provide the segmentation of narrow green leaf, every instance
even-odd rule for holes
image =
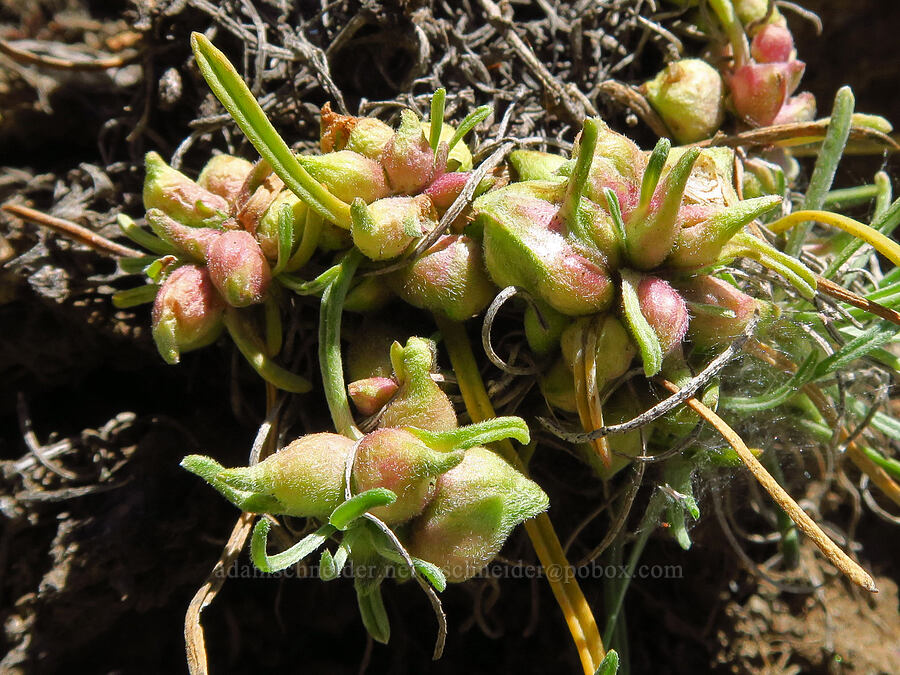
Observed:
[[[351,249],[339,264],[339,270],[337,274],[322,294],[318,338],[318,358],[326,399],[335,429],[340,433],[354,439],[363,437],[356,425],[350,408],[344,379],[341,350],[341,321],[345,299],[357,268],[362,259],[362,255],[357,249]]]
[[[491,419],[445,431],[435,432],[414,427],[404,428],[431,448],[440,452],[447,452],[458,449],[468,449],[509,438],[513,438],[525,446],[530,440],[529,428],[522,418],[516,417],[497,417]]]
[[[726,249],[728,253],[737,256],[745,256],[755,260],[761,264],[784,277],[798,292],[803,297],[811,300],[815,295],[817,286],[816,277],[805,265],[795,258],[773,247],[766,242],[746,232],[741,232],[733,237],[732,242]]]
[[[136,224],[131,218],[124,214],[117,214],[117,224],[124,235],[134,242],[151,252],[160,255],[169,255],[178,253],[176,248],[154,235],[148,232]]]
[[[430,583],[439,593],[445,590],[447,582],[443,571],[437,566],[427,561],[412,557],[413,564],[416,571]]]
[[[112,297],[112,301],[114,306],[119,309],[125,309],[152,302],[154,301],[160,285],[151,283],[141,286],[116,292]]]
[[[222,52],[200,33],[194,32],[191,36],[191,44],[199,70],[213,92],[262,157],[268,161],[275,173],[295,195],[324,218],[345,229],[349,229],[350,220],[349,206],[329,192],[304,169],[284,140],[279,135],[238,73]]]
[[[805,210],[816,210],[822,208],[825,198],[832,184],[836,170],[844,151],[850,132],[855,101],[852,90],[845,85],[839,89],[835,97],[831,118],[827,128],[807,190],[802,207]],[[812,224],[806,221],[793,229],[784,252],[792,256],[798,255]]]
[[[648,206],[657,186],[671,148],[671,141],[666,138],[661,138],[657,143],[649,158],[647,167],[644,173],[642,181],[640,197],[639,208],[645,208]]]
[[[272,270],[272,276],[278,276],[286,267],[290,260],[293,243],[293,209],[289,204],[284,204],[278,215],[278,229],[277,252],[276,264]]]
[[[285,551],[269,556],[267,552],[267,543],[270,526],[268,519],[262,517],[257,521],[251,536],[251,558],[255,566],[264,573],[274,573],[285,569],[295,564],[321,547],[336,530],[330,525],[324,525],[314,532],[305,537]]]
[[[871,460],[887,472],[895,479],[900,480],[900,461],[892,458],[886,458],[875,450],[869,447],[864,446],[863,451]]]
[[[598,136],[598,127],[596,121],[590,118],[586,118],[583,125],[579,144],[578,155],[575,166],[567,184],[565,197],[561,211],[561,216],[564,222],[570,227],[577,227],[574,223],[589,175]]]
[[[304,226],[299,245],[286,266],[287,271],[292,272],[302,267],[310,260],[318,245],[324,222],[321,215],[307,208]]]
[[[437,151],[438,146],[443,128],[443,120],[445,108],[446,91],[444,87],[439,87],[434,93],[431,100],[429,144],[433,152]]]
[[[825,197],[822,204],[823,208],[830,210],[843,209],[865,203],[873,199],[878,193],[878,187],[874,184],[867,184],[848,188],[835,189],[828,192]]]
[[[732,319],[736,317],[736,313],[732,310],[715,305],[690,301],[687,301],[686,304],[692,315],[701,312],[708,315],[714,315],[719,317]]]
[[[641,312],[637,292],[637,286],[640,280],[640,275],[630,270],[624,269],[620,271],[622,284],[622,301],[626,320],[630,329],[631,334],[638,346],[642,358],[645,375],[651,377],[657,374],[662,366],[663,356],[661,347],[658,337]]]
[[[891,415],[878,411],[872,418],[871,423],[872,427],[894,440],[900,440],[900,421]],[[847,398],[851,411],[860,418],[865,418],[869,410],[868,405],[853,397],[848,396]]]
[[[149,265],[157,260],[157,256],[143,256],[139,257],[121,257],[117,259],[117,264],[124,274],[143,274]]]
[[[895,325],[888,322],[880,322],[879,324],[871,327],[844,345],[841,349],[822,360],[815,369],[813,379],[819,379],[827,376],[833,372],[842,368],[851,362],[864,356],[876,348],[888,342],[898,334],[898,329]]]
[[[614,650],[610,649],[606,654],[604,658],[593,675],[616,675],[619,667],[619,658],[617,652]]]
[[[356,584],[358,606],[364,626],[375,641],[385,644],[390,640],[390,622],[384,605],[380,583],[370,588],[364,588],[361,584]]]
[[[807,357],[792,377],[782,385],[763,395],[752,397],[722,397],[719,402],[720,406],[743,412],[755,412],[772,409],[784,403],[789,399],[797,394],[800,387],[808,382],[813,378],[817,361],[817,354],[814,352]]]
[[[298,295],[322,295],[331,283],[340,275],[341,268],[339,263],[324,272],[314,279],[309,281],[303,280],[283,272],[277,279],[280,283]]]
[[[371,489],[356,495],[345,501],[334,509],[329,518],[329,523],[338,530],[345,531],[350,524],[372,508],[389,505],[397,500],[397,495],[389,489],[380,487]]]
[[[627,238],[624,220],[622,215],[621,208],[617,195],[609,187],[604,187],[603,191],[607,204],[607,208],[612,218],[613,222],[620,244],[625,247]]]
[[[491,113],[493,109],[491,105],[484,105],[477,108],[466,116],[458,126],[448,145],[448,152],[452,150],[456,144],[460,142],[472,129],[486,119]]]

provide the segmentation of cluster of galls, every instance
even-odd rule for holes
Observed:
[[[221,333],[226,307],[244,308],[264,301],[274,279],[304,267],[315,251],[345,251],[352,246],[372,261],[388,260],[404,253],[422,236],[438,227],[439,217],[460,193],[471,173],[472,156],[452,127],[444,124],[435,149],[425,136],[430,126],[406,109],[396,130],[375,119],[337,115],[326,105],[322,112],[322,155],[297,156],[306,172],[336,198],[352,206],[347,222],[323,222],[321,217],[291,192],[264,160],[254,165],[240,158],[220,154],[209,161],[196,182],[167,165],[157,153],[147,153],[144,195],[147,222],[157,237],[156,253],[169,253],[154,280],[162,281],[153,309],[153,334],[162,357],[175,364],[183,352],[210,344]],[[484,272],[479,245],[465,234],[444,234],[412,264],[391,274],[366,278],[352,290],[346,307],[373,310],[386,303],[393,293],[415,306],[441,312],[458,321],[481,311],[491,299],[493,288]]]
[[[816,105],[814,96],[807,91],[794,95],[805,69],[805,64],[797,59],[792,35],[783,16],[775,9],[770,12],[766,2],[734,3],[736,15],[729,17],[735,24],[732,31],[725,30],[733,40],[732,44],[714,48],[709,60],[720,65],[718,70],[702,59],[683,59],[671,63],[654,78],[643,85],[642,91],[679,143],[692,143],[712,136],[722,124],[727,105],[741,121],[755,127],[810,121],[815,117]],[[699,13],[694,19],[702,23]],[[713,34],[721,34],[720,28]]]
[[[487,269],[497,285],[522,288],[533,298],[525,315],[526,337],[533,352],[548,357],[559,353],[557,365],[544,374],[542,387],[549,402],[560,409],[577,412],[586,431],[604,425],[601,402],[639,354],[648,378],[662,371],[672,379],[687,370],[681,350],[685,338],[704,350],[728,342],[741,333],[757,311],[765,319],[778,315],[775,305],[746,295],[724,277],[709,273],[738,257],[751,257],[785,275],[807,295],[816,284],[811,274],[800,262],[789,258],[743,229],[754,219],[778,206],[781,199],[774,195],[739,201],[732,187],[731,152],[724,149],[671,152],[665,140],[648,156],[626,137],[614,133],[599,120],[587,120],[572,160],[532,151],[514,151],[509,162],[523,180],[485,194],[474,202],[474,229],[482,232]],[[641,408],[612,401],[607,409],[621,409],[621,418],[631,417]],[[612,463],[606,440],[595,444],[606,468]]]
[[[412,337],[404,347],[394,342],[390,357],[396,393],[385,407],[376,429],[356,440],[330,432],[305,435],[266,459],[250,467],[226,469],[208,457],[187,456],[182,465],[202,477],[244,511],[317,519],[326,523],[345,500],[345,472],[350,464],[350,490],[354,495],[380,488],[390,490],[395,500],[368,511],[392,529],[411,557],[436,565],[447,581],[459,582],[474,576],[496,555],[515,525],[547,509],[548,499],[542,489],[482,444],[510,437],[527,443],[529,430],[520,418],[499,418],[483,424],[459,427],[451,402],[433,380],[434,346],[428,340]],[[408,576],[403,560],[377,530],[362,518],[358,527],[344,531],[341,544],[352,566],[365,565],[368,578],[384,578],[392,566],[400,577]],[[372,592],[361,575],[358,591]],[[368,626],[377,638],[387,638],[373,626]]]

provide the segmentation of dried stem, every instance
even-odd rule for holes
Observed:
[[[61,234],[72,240],[88,246],[97,252],[118,257],[142,257],[144,253],[119,244],[108,239],[87,228],[68,220],[48,215],[31,208],[15,204],[4,204],[1,209],[26,221],[32,222]]]
[[[769,494],[783,511],[787,513],[800,530],[810,537],[823,554],[844,574],[852,581],[867,591],[878,592],[874,582],[869,574],[837,546],[776,481],[756,458],[736,432],[713,411],[695,398],[689,397],[685,403],[718,431],[735,451],[756,479]],[[672,393],[676,393],[678,389],[677,385],[659,377],[659,382]]]
[[[899,325],[900,325],[900,313],[876,302],[859,295],[821,276],[817,276],[817,290],[834,298]]]
[[[203,628],[201,622],[201,613],[215,598],[227,578],[228,571],[243,548],[252,528],[255,514],[242,513],[235,524],[219,559],[204,583],[195,594],[186,610],[184,632],[188,666],[191,675],[209,675]],[[250,453],[249,464],[253,465],[273,452],[277,438],[276,423],[283,399],[278,398],[277,390],[271,383],[266,383],[266,400],[268,415],[260,427]]]

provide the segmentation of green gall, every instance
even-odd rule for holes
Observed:
[[[599,388],[627,372],[637,352],[634,341],[623,323],[615,315],[608,314],[599,316],[581,319],[571,324],[563,333],[560,342],[564,360],[571,371],[576,361],[577,352],[584,349],[584,338],[589,330],[595,333],[595,348],[594,353],[596,381]]]
[[[242,190],[246,180],[253,170],[253,164],[245,159],[226,154],[219,154],[211,158],[203,168],[197,180],[199,186],[225,199],[229,206],[234,207]]]
[[[299,155],[297,158],[300,163],[315,179],[321,183],[337,198],[348,203],[358,198],[368,204],[391,194],[383,170],[377,162],[358,153],[348,150],[342,150],[321,155]]]
[[[438,222],[436,212],[432,203],[428,196],[421,195],[414,197],[390,197],[378,200],[366,206],[359,200],[355,201],[351,207],[351,233],[354,244],[365,256],[372,260],[388,260],[396,257],[405,251],[414,240],[436,227]]]
[[[666,260],[666,264],[679,268],[694,269],[704,267],[717,261],[725,245],[748,224],[758,217],[780,205],[782,200],[780,196],[772,195],[740,201],[729,207],[723,207],[708,205],[690,205],[682,208],[682,227],[678,233],[673,249]]]
[[[526,339],[531,350],[538,355],[545,355],[558,348],[561,335],[571,321],[569,317],[555,310],[545,303],[538,301],[529,304],[525,311],[523,321]]]
[[[411,555],[435,564],[443,571],[449,582],[461,582],[475,575],[496,556],[514,528],[525,520],[537,516],[549,507],[549,498],[538,485],[523,475],[496,454],[485,448],[476,447],[466,451],[462,463],[438,477],[434,497],[423,513],[410,524],[407,547]]]
[[[462,191],[472,172],[452,172],[445,173],[436,178],[429,187],[425,190],[425,194],[430,198],[437,209],[443,211],[449,208]]]
[[[411,110],[402,110],[400,125],[386,145],[381,158],[381,162],[393,192],[397,194],[416,194],[431,183],[435,175],[435,156],[425,135],[421,121]]]
[[[462,321],[482,312],[496,294],[496,289],[486,271],[482,255],[481,245],[466,235],[443,235],[413,263],[390,275],[388,281],[389,285],[400,298],[416,307],[440,313],[455,321]]]
[[[289,190],[282,190],[270,204],[258,222],[255,229],[255,237],[267,259],[273,261],[277,260],[279,235],[279,222],[282,211],[286,208],[290,208],[292,227],[292,242],[298,242],[302,238],[308,212],[307,205]]]
[[[407,426],[434,431],[444,431],[456,428],[458,425],[454,408],[448,397],[432,379],[432,373],[435,368],[435,347],[433,342],[419,337],[410,337],[405,347],[396,341],[391,348],[391,359],[395,378],[401,387],[398,394],[387,407],[379,422],[379,427],[398,427]]]
[[[321,133],[320,144],[322,151],[327,153],[346,149],[357,153],[375,161],[379,161],[384,147],[393,134],[393,129],[388,125],[375,118],[346,116],[332,111],[330,103],[326,103],[321,110]]]
[[[712,66],[700,59],[683,59],[667,65],[654,79],[643,84],[643,90],[651,105],[663,120],[677,142],[681,144],[693,143],[708,138],[720,128],[724,118],[724,86],[721,76]]]
[[[205,262],[210,248],[215,241],[223,234],[222,230],[205,227],[192,227],[182,224],[165,214],[161,209],[151,208],[146,213],[146,220],[154,234],[177,249],[193,262]]]
[[[747,295],[728,282],[712,276],[701,275],[679,285],[684,296],[691,305],[692,317],[687,336],[700,348],[709,348],[729,343],[743,332],[755,313],[759,311],[763,321],[778,317],[779,310],[776,305]]]
[[[215,240],[208,250],[207,264],[212,281],[228,303],[235,307],[245,307],[262,301],[268,289],[271,279],[271,270],[259,245],[250,233],[243,231],[227,231]]]
[[[492,279],[499,287],[520,286],[561,313],[571,316],[592,314],[608,308],[613,299],[613,286],[608,272],[601,261],[593,261],[581,254],[557,231],[559,207],[538,195],[560,193],[560,183],[531,182],[517,183],[489,192],[475,201],[473,209],[477,225],[483,228],[483,243],[487,268]]]
[[[344,475],[347,459],[354,445],[354,441],[344,436],[332,433],[317,433],[301,437],[256,465],[230,469],[219,468],[214,471],[203,471],[193,467],[203,467],[194,455],[185,459],[181,465],[201,476],[228,499],[245,510],[298,517],[309,517],[327,519],[334,509],[344,501]]]
[[[559,358],[549,370],[542,374],[539,380],[539,387],[547,403],[551,408],[571,413],[577,413],[577,407],[575,389],[572,368],[566,360]],[[592,448],[591,452],[596,456],[596,452]]]
[[[509,154],[508,160],[517,181],[547,180],[557,175],[558,170],[566,161],[563,157],[546,152],[530,150],[515,150]]]
[[[218,225],[226,219],[230,208],[228,203],[224,198],[205,189],[178,171],[172,168],[155,152],[148,152],[145,157],[145,179],[143,189],[143,202],[146,209],[156,208],[180,223],[194,227],[208,227]]]
[[[637,295],[641,312],[658,337],[663,355],[668,354],[680,345],[688,329],[689,317],[686,303],[683,297],[666,281],[654,276],[644,276],[640,281],[637,288]]]
[[[359,442],[353,466],[352,483],[355,493],[379,487],[387,488],[397,495],[396,501],[389,505],[373,508],[371,513],[391,526],[405,522],[420,514],[433,496],[436,488],[436,477],[458,465],[463,459],[463,451],[447,452],[436,452],[406,430],[395,428],[380,428],[368,434]]]
[[[160,354],[168,364],[178,364],[181,353],[205,346],[215,341],[222,332],[224,303],[214,287],[207,271],[195,265],[183,265],[172,272],[158,290],[152,310],[152,334]]]
[[[398,385],[392,378],[376,376],[354,381],[348,385],[348,394],[358,411],[367,417],[373,415],[383,408],[398,391]]]
[[[355,282],[348,292],[344,302],[344,311],[355,312],[363,313],[374,312],[383,308],[393,299],[393,295],[387,283],[382,275],[364,276]]]
[[[749,63],[736,70],[729,80],[732,104],[737,114],[747,121],[757,126],[767,126],[773,123],[789,95],[793,93],[797,87],[805,69],[805,65],[798,60],[784,63]]]

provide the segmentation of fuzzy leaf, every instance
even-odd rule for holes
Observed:
[[[637,287],[640,280],[639,275],[630,270],[624,269],[621,271],[622,289],[622,299],[626,321],[638,347],[642,358],[645,375],[651,377],[657,374],[662,366],[663,357],[661,345],[658,336],[641,312],[637,291]]]
[[[334,510],[329,518],[329,523],[335,528],[342,531],[370,509],[391,504],[397,499],[397,494],[386,488],[374,488],[354,496],[345,501]]]
[[[251,558],[255,566],[261,571],[267,573],[274,573],[285,569],[295,564],[324,544],[331,535],[335,533],[335,528],[327,524],[305,537],[285,551],[271,556],[267,554],[267,540],[270,527],[269,521],[265,518],[260,518],[255,525],[251,538]]]

